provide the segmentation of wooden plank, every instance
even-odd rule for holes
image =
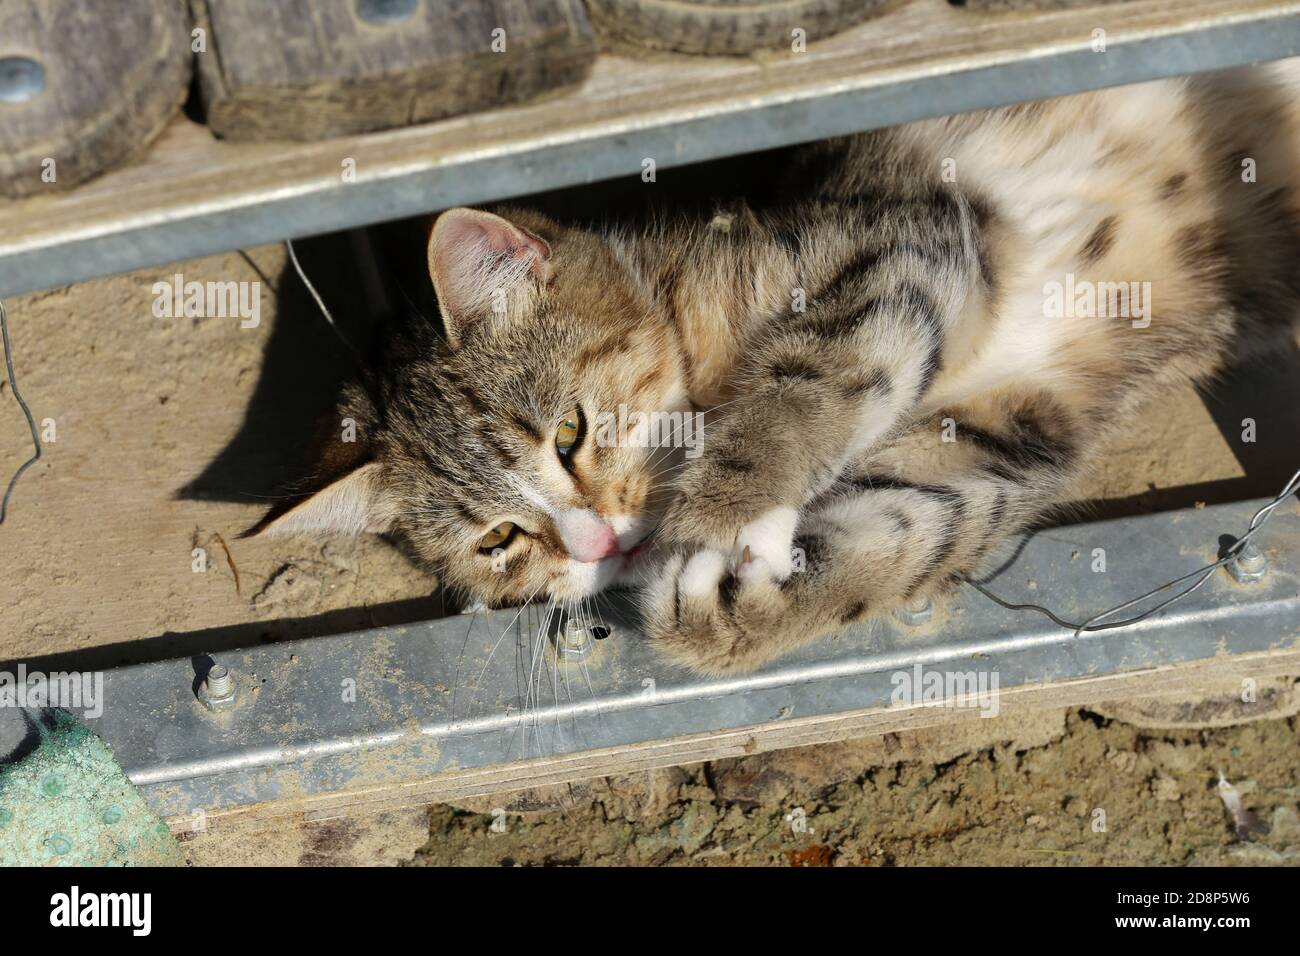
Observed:
[[[198,56],[200,84],[209,127],[220,137],[237,141],[313,140],[403,126],[512,103],[580,81],[595,58],[595,43],[580,0],[493,0],[484,3],[380,2],[373,0],[287,0],[268,5],[264,0],[194,0],[196,21],[210,33],[208,49]]]
[[[24,89],[0,94],[0,195],[22,197],[68,189],[120,163],[153,140],[177,112],[186,95],[190,75],[189,18],[183,4],[148,0],[119,0],[110,11],[95,0],[8,0],[0,6],[0,72]]]
[[[350,355],[334,336],[278,246],[185,263],[171,268],[80,283],[66,290],[5,300],[18,380],[38,422],[51,421],[41,461],[17,484],[0,537],[0,662],[80,651],[89,668],[113,667],[125,660],[156,659],[439,616],[444,611],[433,578],[379,539],[237,541],[236,536],[300,466],[304,440],[350,368]],[[159,319],[152,312],[155,282],[171,283],[179,271],[186,281],[251,284],[259,302],[259,324],[244,329],[242,319]],[[369,315],[344,240],[299,249],[301,261],[348,334],[363,343]],[[0,482],[31,452],[30,438],[0,366]],[[208,551],[203,573],[194,573],[192,551],[198,546]],[[193,494],[185,490],[202,473],[210,477]]]
[[[1273,36],[1300,49],[1296,26],[1300,0],[1143,0],[1097,9],[976,14],[925,0],[917,0],[807,50],[744,60],[671,56],[601,56],[587,80],[569,96],[415,127],[309,144],[233,144],[215,141],[205,128],[180,118],[141,160],[63,197],[42,196],[0,208],[0,294],[13,294],[146,265],[423,212],[451,204],[480,202],[625,173],[639,176],[646,141],[655,140],[659,168],[814,137],[833,126],[869,128],[881,119],[856,113],[818,121],[820,104],[855,91],[882,90],[880,103],[896,117],[946,112],[978,91],[962,80],[942,85],[942,99],[898,105],[893,91],[939,78],[1030,63],[1040,85],[1057,83],[1052,66],[1072,51],[1099,73],[1084,79],[1092,86],[1124,81],[1121,48],[1173,35],[1182,49],[1193,32],[1259,26],[1253,36]],[[1134,52],[1128,74],[1160,75],[1162,63]],[[1219,45],[1210,47],[1197,65],[1249,58]],[[1108,33],[1108,53],[1091,53],[1092,35],[1100,21]]]

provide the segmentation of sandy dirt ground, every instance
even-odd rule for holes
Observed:
[[[432,580],[381,539],[240,541],[236,537],[298,473],[311,426],[347,369],[347,356],[286,266],[282,248],[264,247],[13,298],[7,302],[19,382],[45,437],[42,461],[23,476],[0,534],[0,661],[102,667],[433,617],[445,608]],[[1296,728],[1285,721],[1174,739],[1140,737],[1134,730],[1072,713],[1056,739],[1021,750],[983,749],[934,766],[922,763],[849,773],[825,787],[799,778],[740,799],[719,790],[720,770],[698,767],[672,774],[660,803],[631,820],[598,801],[511,825],[486,841],[481,816],[439,807],[431,816],[433,839],[418,861],[609,862],[1025,862],[1033,859],[1120,862],[1186,862],[1229,852],[1213,776],[1220,767],[1253,784],[1276,833],[1291,833],[1296,801]],[[1209,404],[1189,389],[1136,417],[1126,438],[1106,456],[1086,493],[1092,514],[1124,514],[1274,493],[1294,456],[1300,389],[1298,352],[1236,378]],[[243,329],[238,318],[168,319],[153,315],[155,281],[259,282],[260,323]],[[328,265],[346,254],[346,238],[332,237],[303,246],[303,260],[346,329],[363,338],[366,315],[354,277]],[[6,381],[0,387],[0,472],[5,478],[30,453],[25,425]],[[1088,813],[1097,805],[1114,807],[1105,839],[1087,835]],[[815,832],[798,836],[780,824],[798,798]],[[1257,443],[1241,442],[1241,419],[1257,419]],[[1280,855],[1296,840],[1280,836],[1269,846]]]
[[[43,431],[53,428],[41,461],[22,477],[0,536],[0,661],[83,651],[95,666],[154,659],[434,616],[442,612],[434,582],[382,541],[236,540],[301,471],[303,451],[315,417],[328,409],[332,391],[348,367],[345,353],[293,277],[286,303],[278,297],[285,257],[279,246],[77,285],[8,301],[18,381]],[[240,318],[162,319],[153,316],[154,283],[178,274],[197,282],[260,282],[261,321],[256,328],[241,328]],[[25,424],[6,387],[0,391],[0,471],[6,476],[31,452]],[[319,282],[345,320],[354,317],[347,288],[337,288],[324,268]]]
[[[430,840],[413,859],[413,865],[771,865],[786,866],[993,865],[1300,865],[1300,727],[1295,719],[1270,720],[1218,730],[1153,733],[1082,710],[1043,715],[1016,729],[1010,741],[939,760],[889,760],[875,740],[822,745],[626,777],[573,794],[562,808],[524,813],[508,806],[434,807],[430,814]],[[1241,839],[1219,793],[1221,770],[1256,819]]]

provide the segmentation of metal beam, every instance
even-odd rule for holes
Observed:
[[[1176,16],[1168,3],[1136,2],[1095,10],[1042,13],[1011,20],[919,4],[828,42],[832,54],[805,63],[741,64],[728,73],[699,73],[685,60],[675,84],[653,86],[634,61],[618,61],[632,92],[620,100],[609,89],[585,102],[582,92],[544,103],[414,128],[319,144],[277,146],[185,145],[176,155],[146,156],[145,161],[63,196],[41,197],[0,209],[0,295],[9,295],[262,243],[317,234],[443,209],[639,173],[644,156],[664,168],[964,111],[1300,55],[1300,2],[1210,4],[1197,0]],[[898,22],[937,46],[932,58],[877,50]],[[345,183],[339,176],[339,156],[356,158],[357,180]],[[1090,29],[1098,24],[1108,27],[1105,53],[1093,52]],[[125,201],[114,205],[109,192],[120,184]],[[622,73],[606,70],[605,87],[614,86]],[[203,179],[207,163],[220,182]],[[924,24],[942,17],[942,30]]]
[[[260,647],[218,656],[238,685],[234,707],[212,711],[196,698],[196,661],[179,660],[128,667],[106,673],[104,715],[91,722],[156,811],[171,816],[376,787],[398,788],[446,775],[635,747],[654,741],[693,740],[695,761],[717,756],[710,743],[746,727],[897,707],[899,688],[918,674],[973,675],[998,691],[1300,647],[1300,512],[1294,499],[1283,504],[1255,538],[1270,564],[1261,581],[1243,585],[1221,570],[1201,589],[1166,612],[1132,627],[1075,636],[1035,615],[1006,611],[965,587],[918,627],[891,620],[819,642],[752,675],[707,679],[684,672],[656,657],[624,609],[610,607],[604,616],[614,631],[577,660],[558,660],[548,638],[539,636],[539,615],[502,611]],[[1240,535],[1259,503],[1242,503],[1046,530],[1030,537],[989,584],[1005,598],[1046,604],[1068,619],[1080,620],[1215,559],[1222,535]],[[481,789],[509,789],[490,773]],[[967,704],[995,707],[996,697]],[[1105,571],[1099,568],[1096,549],[1104,549]]]

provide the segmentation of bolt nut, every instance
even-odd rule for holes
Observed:
[[[918,626],[930,620],[933,610],[933,603],[929,597],[913,599],[895,611],[895,616],[904,623],[910,626]]]
[[[579,660],[586,656],[592,649],[594,645],[594,638],[589,627],[576,620],[569,620],[557,635],[556,642],[557,654],[561,660]]]
[[[229,710],[234,707],[237,701],[237,687],[233,676],[225,665],[213,664],[199,688],[197,695],[200,702],[211,711]]]
[[[1268,562],[1266,557],[1253,542],[1247,541],[1235,558],[1226,565],[1227,569],[1233,578],[1239,583],[1252,583],[1262,580],[1268,572]]]

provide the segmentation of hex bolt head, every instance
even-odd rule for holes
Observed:
[[[1233,578],[1239,583],[1253,583],[1262,580],[1268,572],[1268,562],[1266,557],[1253,542],[1247,541],[1235,558],[1226,565],[1227,569]]]
[[[919,626],[932,618],[933,604],[929,596],[922,598],[914,598],[895,611],[895,616],[904,623],[910,626]]]
[[[237,686],[233,676],[225,665],[215,663],[209,670],[198,691],[197,697],[204,706],[213,711],[227,710],[234,707],[237,699]]]

